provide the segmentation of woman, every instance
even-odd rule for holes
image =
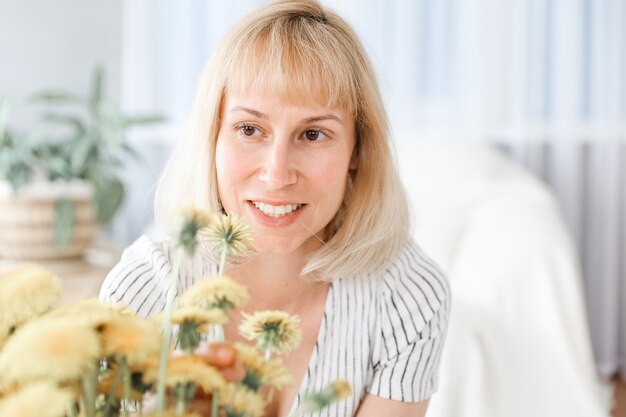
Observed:
[[[166,233],[173,231],[176,207],[190,205],[240,215],[254,228],[254,257],[227,267],[226,274],[247,286],[253,298],[244,310],[280,309],[300,316],[304,339],[299,348],[283,358],[298,384],[273,397],[267,416],[284,416],[297,407],[306,392],[316,390],[338,378],[348,379],[354,391],[351,398],[323,412],[328,416],[423,416],[436,384],[436,375],[447,324],[449,308],[449,288],[439,269],[409,238],[409,217],[406,198],[394,164],[385,114],[373,71],[358,38],[342,19],[313,0],[271,2],[240,21],[213,54],[204,71],[190,121],[190,130],[170,159],[158,186],[155,205],[157,225]],[[133,244],[103,284],[101,299],[124,302],[140,314],[149,315],[163,310],[171,267],[168,241],[156,242],[144,237]],[[198,256],[184,264],[181,279],[183,290],[195,280],[216,271],[215,262]],[[225,328],[227,341],[239,340],[235,321]]]

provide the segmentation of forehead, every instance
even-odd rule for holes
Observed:
[[[338,57],[336,53],[317,53],[311,48],[307,49],[295,42],[274,42],[258,38],[255,42],[245,44],[232,53],[225,85],[225,93],[238,96],[259,96],[276,97],[287,103],[295,105],[317,105],[329,108],[342,108],[353,114],[356,112],[357,94],[355,75],[349,62]]]

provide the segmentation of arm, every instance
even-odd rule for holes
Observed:
[[[367,394],[362,401],[355,417],[378,417],[383,416],[406,417],[424,417],[425,415],[429,400],[426,400],[415,403],[408,403],[390,400],[375,396],[376,395]]]

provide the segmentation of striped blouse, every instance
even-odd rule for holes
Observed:
[[[345,379],[352,385],[353,393],[350,398],[327,408],[313,416],[338,417],[353,416],[366,393],[397,401],[414,402],[428,399],[436,389],[438,368],[448,322],[450,303],[450,289],[442,272],[414,243],[410,243],[384,273],[332,280],[315,347],[291,411],[297,408],[306,393],[318,391],[336,379]],[[139,315],[146,316],[161,312],[164,308],[167,292],[170,287],[171,255],[168,242],[156,242],[145,236],[140,238],[125,251],[120,262],[107,276],[100,293],[100,300],[126,304]],[[183,291],[204,275],[216,274],[216,265],[197,256],[184,262],[181,269],[180,284]]]

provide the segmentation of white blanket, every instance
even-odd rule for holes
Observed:
[[[428,417],[609,417],[612,394],[610,384],[599,380],[594,366],[583,301],[581,279],[575,245],[567,231],[552,193],[524,169],[494,151],[484,147],[445,144],[441,145],[401,142],[398,146],[401,171],[416,213],[415,238],[449,275],[453,291],[452,316],[440,374],[439,392],[432,398]]]

